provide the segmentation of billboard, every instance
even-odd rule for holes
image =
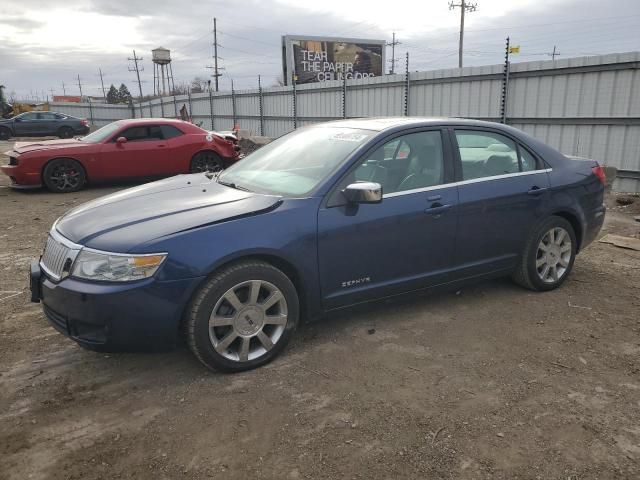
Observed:
[[[336,80],[362,78],[381,76],[384,74],[385,41],[362,39],[287,35],[282,37],[283,69],[283,76],[285,84],[290,84],[294,74],[297,78],[296,83],[301,84]]]

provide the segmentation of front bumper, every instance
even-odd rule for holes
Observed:
[[[9,177],[11,181],[11,187],[16,188],[37,188],[41,187],[41,175],[39,171],[29,171],[21,165],[2,165],[0,169],[3,173]]]
[[[125,284],[111,284],[83,281],[68,277],[57,283],[53,282],[40,267],[37,261],[31,263],[30,282],[33,301],[42,303],[45,315],[53,327],[68,337],[87,348],[103,351],[158,351],[170,349],[176,344],[181,316],[184,308],[203,277],[184,279],[172,281],[159,281],[154,278]]]

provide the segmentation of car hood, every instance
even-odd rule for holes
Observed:
[[[35,151],[63,149],[72,148],[89,148],[95,144],[85,143],[74,138],[70,139],[47,140],[31,142],[17,142],[14,144],[13,151],[22,154]]]
[[[221,185],[204,174],[182,175],[132,188],[88,202],[70,211],[58,220],[56,228],[63,236],[78,244],[101,250],[125,253],[144,243],[172,234],[204,226],[262,213],[278,207],[281,202],[281,197],[248,192]]]

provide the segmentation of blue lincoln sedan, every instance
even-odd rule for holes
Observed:
[[[455,119],[380,118],[330,122],[302,128],[275,140],[223,172],[182,175],[130,189],[89,202],[67,213],[53,224],[42,257],[30,266],[32,301],[42,302],[44,313],[54,327],[86,348],[103,351],[164,349],[175,344],[182,334],[196,357],[206,366],[225,371],[239,371],[261,366],[275,357],[287,344],[301,319],[316,319],[333,310],[409,292],[438,287],[458,288],[462,284],[506,275],[530,290],[545,291],[559,287],[568,277],[577,253],[596,238],[605,216],[603,171],[596,161],[569,158],[517,129],[494,123]]]

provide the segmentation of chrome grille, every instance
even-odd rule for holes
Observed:
[[[49,274],[57,280],[61,279],[63,275],[63,269],[66,261],[69,257],[69,253],[70,249],[61,243],[57,241],[51,236],[49,235],[41,261],[42,265]]]
[[[74,243],[63,236],[56,230],[54,225],[49,234],[40,263],[41,268],[45,271],[47,275],[57,282],[69,275],[73,263],[80,252],[82,246]]]

